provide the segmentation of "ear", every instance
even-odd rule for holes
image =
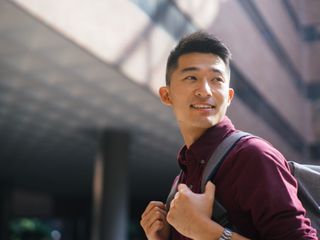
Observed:
[[[169,93],[169,89],[168,86],[162,86],[164,87],[160,87],[159,92],[160,97],[161,101],[164,105],[171,106],[172,104]]]
[[[229,93],[228,106],[230,105],[234,96],[234,89],[233,88],[229,88]]]

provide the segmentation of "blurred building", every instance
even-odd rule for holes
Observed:
[[[261,136],[273,143],[289,160],[320,164],[320,1],[314,0],[305,1],[291,0],[268,1],[238,0],[175,0],[109,0],[105,1],[71,0],[58,2],[50,0],[1,0],[0,6],[0,239],[10,239],[13,233],[35,229],[46,229],[52,239],[80,240],[85,239],[143,239],[139,225],[140,214],[150,200],[164,200],[177,171],[176,154],[183,143],[171,110],[161,104],[157,95],[158,87],[164,84],[165,65],[168,54],[180,37],[195,30],[204,29],[214,34],[227,43],[233,54],[231,81],[236,91],[236,95],[228,114],[238,128]],[[110,225],[110,218],[117,215],[116,227]]]

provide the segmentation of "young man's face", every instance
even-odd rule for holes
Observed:
[[[173,72],[171,76],[170,86],[161,87],[159,91],[162,102],[167,105],[171,106],[176,116],[180,128],[189,129],[199,128],[206,129],[219,123],[226,113],[227,108],[231,102],[234,94],[233,89],[229,88],[230,78],[229,70],[221,58],[216,55],[207,53],[191,53],[180,56],[178,60],[178,66]]]

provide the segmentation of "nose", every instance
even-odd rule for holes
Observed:
[[[198,85],[196,90],[195,93],[196,96],[204,98],[209,97],[213,96],[212,95],[212,90],[210,85],[207,80],[202,80],[204,81],[199,81],[199,85]]]

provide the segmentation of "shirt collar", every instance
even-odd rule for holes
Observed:
[[[200,162],[205,163],[208,161],[211,155],[216,148],[222,141],[228,135],[235,130],[234,126],[229,118],[226,115],[218,124],[206,130],[203,135],[188,148],[185,146],[181,149],[178,155],[178,161],[181,167],[183,168],[191,164],[196,164]]]

